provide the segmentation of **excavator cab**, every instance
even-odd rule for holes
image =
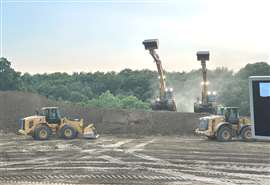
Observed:
[[[217,99],[217,96],[215,91],[213,92],[210,93],[212,94],[208,94],[207,99],[208,97],[208,102],[211,103],[215,103]]]
[[[165,99],[173,99],[174,98],[173,89],[171,88],[167,89],[165,91]]]

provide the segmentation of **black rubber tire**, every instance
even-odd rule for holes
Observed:
[[[219,141],[226,142],[232,140],[233,132],[232,134],[232,129],[227,126],[221,126],[217,132],[217,140]]]
[[[71,126],[67,125],[66,125],[60,130],[60,134],[59,134],[61,138],[68,139],[73,139],[77,137],[78,133],[76,129]]]
[[[51,135],[51,130],[45,125],[41,125],[43,126],[39,126],[34,129],[33,139],[34,138],[36,140],[48,140]]]
[[[252,134],[251,127],[249,126],[245,126],[247,127],[243,128],[240,134],[241,138],[244,140],[248,141],[252,140]]]

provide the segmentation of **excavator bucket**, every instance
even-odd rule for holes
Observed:
[[[95,139],[99,137],[99,134],[96,133],[96,130],[93,124],[89,124],[88,126],[84,128],[83,133],[83,137],[89,139]]]
[[[144,40],[143,43],[144,47],[145,45],[145,50],[151,50],[158,49],[158,44],[159,46],[158,39],[150,39],[148,40]]]
[[[197,54],[197,60],[200,61],[209,61],[209,54],[210,56],[209,51],[198,51]]]

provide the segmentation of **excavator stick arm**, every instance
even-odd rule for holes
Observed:
[[[208,89],[207,74],[206,61],[210,60],[209,59],[209,51],[198,51],[197,54],[197,60],[200,61],[201,61],[202,71],[203,78],[202,87],[202,104],[204,104],[204,105],[208,104]]]
[[[152,56],[156,64],[159,75],[160,83],[160,99],[162,99],[165,95],[166,84],[165,83],[165,78],[164,71],[162,67],[162,63],[160,59],[158,54],[155,51],[155,49],[159,49],[158,48],[159,43],[157,39],[148,39],[143,41],[143,44],[146,50],[149,50],[150,55]]]
[[[162,66],[161,59],[160,61],[158,54],[154,51],[156,50],[150,50],[150,52],[149,50],[150,54],[153,58],[156,64],[159,75],[160,85],[160,98],[163,97],[164,97],[165,93],[166,86],[165,81],[165,77],[164,72]]]

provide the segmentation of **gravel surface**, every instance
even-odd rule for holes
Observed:
[[[48,141],[34,141],[29,137],[4,134],[0,136],[0,184],[37,184],[41,185],[46,184],[100,184],[162,185],[190,185],[202,185],[215,184],[220,185],[224,184],[228,185],[239,184],[260,184],[265,185],[270,184],[270,145],[266,142],[244,142],[235,140],[231,142],[225,143],[213,141],[209,141],[199,137],[156,136],[150,137],[136,137],[110,136],[106,135],[96,140],[87,140],[83,139],[67,140],[52,139]]]

